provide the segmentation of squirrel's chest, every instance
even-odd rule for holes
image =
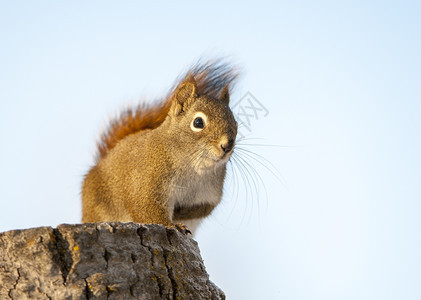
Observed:
[[[190,206],[204,204],[210,204],[216,206],[220,202],[222,195],[222,182],[216,178],[199,177],[194,180],[187,180],[176,182],[172,185],[170,193],[169,201],[169,205],[174,207],[175,205],[180,206]]]

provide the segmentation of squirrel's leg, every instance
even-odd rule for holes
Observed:
[[[143,203],[142,207],[139,208],[139,213],[134,212],[132,217],[134,222],[138,223],[151,224],[161,224],[165,226],[169,226],[172,225],[167,208],[159,203],[154,201],[147,203]]]
[[[184,234],[188,234],[192,235],[192,232],[191,231],[186,224],[180,223],[176,223],[170,226],[171,227],[172,227],[176,229],[182,233]]]
[[[170,218],[169,214],[169,210],[166,206],[162,205],[158,202],[148,203],[143,205],[141,209],[142,212],[148,212],[146,213],[140,213],[132,216],[133,222],[147,224],[160,224],[170,228],[174,228],[181,232],[185,234],[189,233],[192,234],[185,224],[179,223],[173,223]]]

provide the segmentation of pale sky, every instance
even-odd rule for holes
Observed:
[[[179,73],[199,57],[228,56],[245,71],[232,98],[233,104],[249,92],[266,113],[251,120],[242,147],[256,155],[237,151],[248,164],[250,174],[241,173],[241,166],[233,166],[238,172],[228,174],[223,202],[198,231],[197,238],[210,278],[233,299],[421,299],[421,40],[420,1],[281,1],[235,2],[213,1],[207,4],[190,1],[173,3],[158,1],[145,3],[130,1],[0,1],[0,188],[1,194],[0,231],[22,228],[80,222],[80,187],[83,177],[94,161],[95,141],[109,118],[125,105],[165,94]]]

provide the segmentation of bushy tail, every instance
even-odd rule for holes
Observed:
[[[178,86],[185,81],[192,77],[196,80],[198,94],[211,96],[217,98],[225,86],[229,86],[230,90],[232,89],[232,84],[239,75],[239,70],[231,66],[222,59],[217,59],[204,62],[200,60],[195,64],[189,68],[187,72],[177,80],[173,87],[164,100],[149,105],[142,103],[132,108],[128,108],[120,113],[116,119],[111,120],[106,131],[102,134],[98,143],[98,153],[97,160],[104,158],[111,149],[115,147],[118,142],[131,134],[136,133],[143,130],[156,128],[162,124],[166,117],[171,106],[171,102],[173,94]]]

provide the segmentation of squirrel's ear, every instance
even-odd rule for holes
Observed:
[[[192,101],[193,99],[197,97],[196,91],[197,89],[196,83],[194,79],[190,79],[190,80],[181,84],[176,90],[174,94],[174,102],[175,109],[174,113],[177,115],[186,109]]]
[[[230,99],[229,90],[229,85],[227,84],[222,90],[220,93],[218,99],[226,103],[227,104],[229,104]]]
[[[184,104],[188,99],[196,97],[196,89],[197,91],[196,83],[193,79],[189,81],[184,83],[180,85],[177,89],[175,93],[175,98],[179,104]]]

